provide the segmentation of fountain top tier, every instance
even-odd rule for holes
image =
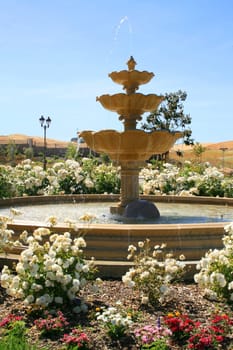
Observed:
[[[153,72],[141,71],[135,70],[136,62],[132,56],[131,56],[128,62],[127,61],[128,69],[129,70],[123,70],[119,72],[115,72],[115,71],[109,74],[109,77],[116,83],[123,85],[123,89],[125,90],[128,95],[135,93],[138,89],[140,85],[148,83],[154,77],[154,73]]]

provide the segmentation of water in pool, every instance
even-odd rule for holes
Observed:
[[[201,223],[210,222],[222,222],[233,221],[233,207],[225,206],[213,205],[170,203],[156,203],[161,215],[159,219],[149,220],[145,221],[139,218],[133,219],[126,219],[122,217],[118,217],[110,214],[109,209],[111,203],[97,202],[99,203],[66,203],[46,204],[34,205],[14,206],[14,208],[21,211],[22,215],[15,217],[15,221],[40,222],[41,224],[45,224],[50,216],[55,216],[60,224],[67,220],[80,221],[80,217],[84,215],[89,214],[96,217],[90,221],[94,223],[103,223],[108,224],[112,223],[127,224],[140,224],[144,223],[161,224]],[[10,211],[9,208],[0,208],[0,215],[9,215]]]

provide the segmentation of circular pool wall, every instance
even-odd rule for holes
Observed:
[[[148,238],[151,242],[151,246],[163,243],[167,244],[166,252],[173,252],[176,257],[183,253],[187,261],[195,263],[210,249],[222,249],[222,238],[225,232],[224,228],[230,221],[222,221],[220,222],[186,223],[160,224],[127,224],[83,223],[79,224],[76,231],[71,230],[73,235],[78,235],[83,234],[87,243],[87,247],[85,253],[87,258],[95,257],[95,259],[102,261],[110,276],[116,276],[128,268],[127,255],[128,244],[137,244],[138,241]],[[0,200],[0,208],[13,207],[21,204],[25,205],[28,204],[28,211],[34,204],[43,203],[57,203],[74,202],[78,203],[93,202],[117,202],[120,196],[114,195],[69,195],[67,196],[51,196],[15,198]],[[156,203],[185,203],[192,207],[192,204],[198,204],[213,205],[217,206],[223,210],[233,206],[233,199],[224,198],[196,197],[156,196],[141,196]],[[16,232],[16,236],[25,229],[31,232],[36,228],[42,226],[46,226],[41,223],[33,224],[29,222],[19,222],[16,220],[8,227]],[[67,224],[59,224],[53,230],[57,232],[63,232],[68,230]]]

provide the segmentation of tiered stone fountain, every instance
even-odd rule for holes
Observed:
[[[119,204],[110,208],[111,214],[118,214],[130,217],[154,218],[159,216],[159,211],[153,203],[148,201],[139,199],[139,173],[141,168],[145,165],[145,161],[155,154],[161,154],[166,152],[172,147],[176,140],[182,136],[182,132],[154,131],[149,133],[136,128],[137,122],[142,119],[141,115],[145,112],[155,111],[165,97],[152,94],[145,95],[141,93],[136,93],[140,85],[148,83],[153,78],[154,74],[150,72],[135,70],[136,62],[132,56],[127,63],[129,69],[110,73],[109,76],[115,83],[122,85],[126,93],[120,93],[112,95],[103,95],[97,98],[104,108],[118,113],[120,119],[124,124],[124,131],[120,132],[113,130],[103,130],[98,132],[88,131],[81,132],[80,135],[85,141],[90,148],[96,152],[107,154],[115,163],[121,167],[121,195]]]

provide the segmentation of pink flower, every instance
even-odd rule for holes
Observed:
[[[22,320],[23,318],[22,316],[18,316],[13,314],[9,314],[7,317],[3,318],[3,319],[0,323],[0,327],[5,327],[9,325],[9,324],[13,322]]]
[[[85,333],[78,329],[73,329],[71,333],[72,334],[64,334],[62,341],[68,345],[74,345],[78,346],[78,349],[86,349],[89,341],[89,339],[87,335]]]

